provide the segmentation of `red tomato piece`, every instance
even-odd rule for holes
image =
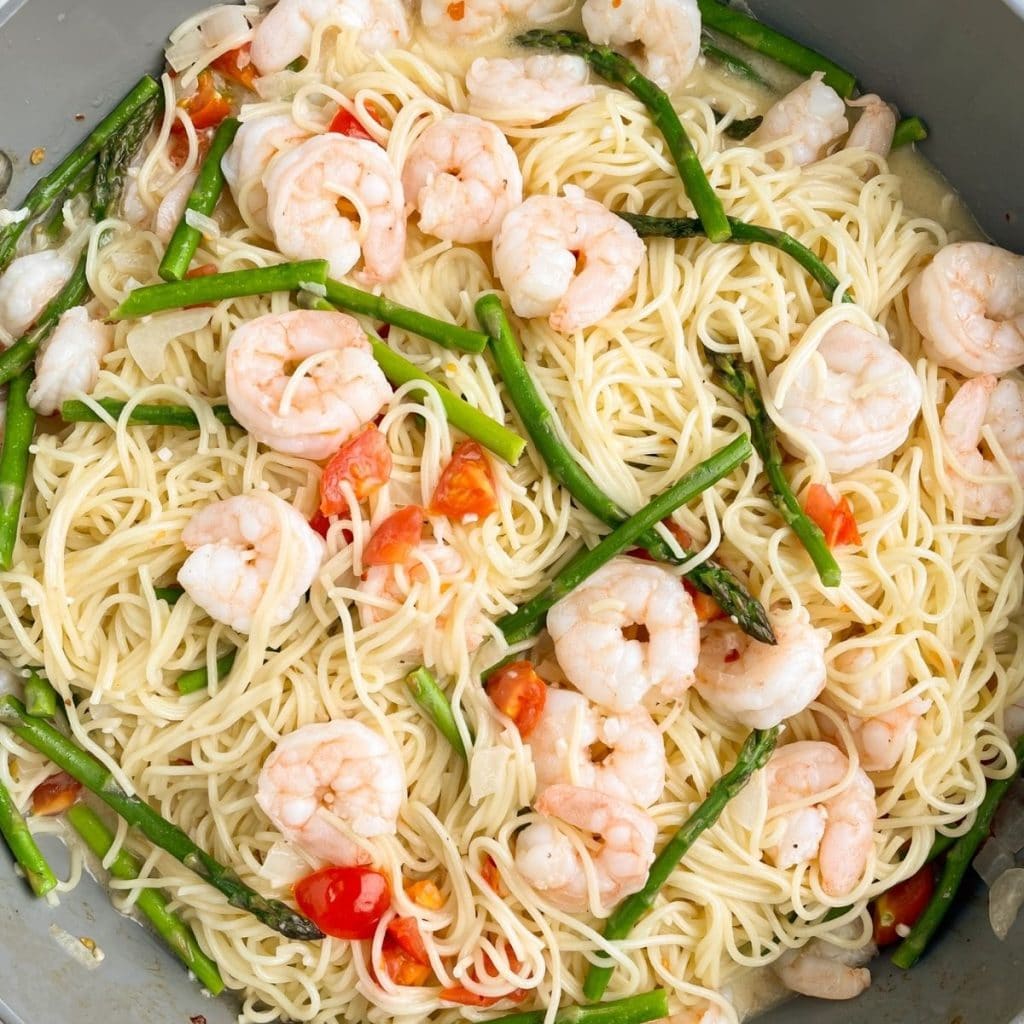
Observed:
[[[450,460],[443,470],[431,500],[429,510],[431,514],[442,515],[461,520],[475,521],[496,511],[498,507],[497,496],[490,463],[480,444],[475,441],[464,441],[457,445]]]
[[[392,457],[385,438],[375,425],[371,424],[346,441],[325,466],[320,483],[320,510],[325,516],[345,513],[348,509],[348,503],[343,490],[343,484],[349,483],[358,501],[363,501],[382,487],[389,479],[392,469]]]
[[[34,789],[31,797],[33,814],[42,816],[59,814],[75,803],[81,790],[81,784],[65,772],[62,771],[48,777]]]
[[[366,566],[403,564],[408,561],[411,551],[420,542],[424,520],[424,511],[420,506],[412,505],[401,509],[391,515],[380,524],[371,537],[364,552],[363,561]]]
[[[255,81],[259,76],[256,68],[251,59],[251,44],[247,43],[242,46],[224,53],[212,62],[211,66],[225,76],[231,79],[251,91],[255,91]]]
[[[874,924],[874,940],[880,947],[898,942],[902,938],[897,931],[898,926],[911,927],[922,914],[929,903],[935,887],[935,874],[933,865],[927,864],[915,874],[878,897],[873,904],[872,913]]]
[[[212,73],[207,69],[199,74],[196,93],[180,101],[178,105],[188,113],[196,130],[202,130],[215,127],[231,113],[231,104],[216,88]],[[175,121],[174,129],[180,132],[184,131],[180,121]]]
[[[430,976],[431,972],[430,967],[420,963],[411,957],[398,945],[386,939],[382,947],[382,957],[385,969],[392,981],[396,984],[406,986],[419,986],[424,984]]]
[[[326,539],[331,523],[331,519],[318,510],[309,521],[310,527],[322,537]]]
[[[527,995],[526,990],[516,989],[504,995],[497,997],[489,997],[478,994],[461,985],[442,988],[439,993],[440,999],[468,1006],[481,1007],[489,1007],[506,999],[512,1002],[520,1002]]]
[[[416,919],[411,917],[396,916],[387,925],[387,933],[402,950],[417,963],[429,966],[429,959]]]
[[[378,923],[390,904],[391,894],[387,877],[380,872],[366,867],[328,867],[307,876],[295,884],[294,893],[300,910],[326,934],[343,939],[366,939],[372,937]]]
[[[838,500],[834,499],[827,488],[821,484],[813,484],[808,488],[804,508],[806,513],[822,530],[829,548],[846,545],[860,545],[861,539],[852,510],[845,496],[841,496]]]
[[[684,579],[683,584],[693,603],[698,619],[702,624],[725,617],[725,612],[714,598],[698,590],[688,581]]]
[[[547,688],[545,681],[538,676],[529,661],[518,661],[502,667],[490,676],[486,684],[487,693],[500,711],[513,720],[524,739],[534,729],[543,711],[546,702]]]
[[[191,279],[214,275],[218,273],[218,269],[216,265],[212,264],[204,264],[186,271],[186,278]]]
[[[405,890],[408,897],[418,905],[428,909],[440,910],[444,904],[443,896],[436,884],[430,880],[421,880],[408,885]]]
[[[333,118],[329,126],[329,131],[355,138],[371,141],[375,141],[360,121],[353,113],[342,107]]]
[[[486,854],[481,864],[481,873],[484,881],[498,896],[503,897],[507,895],[507,890],[502,882],[500,873],[494,859],[490,856]]]

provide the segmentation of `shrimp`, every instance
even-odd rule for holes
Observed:
[[[861,327],[846,322],[833,325],[822,337],[815,352],[797,372],[781,398],[775,398],[783,428],[787,426],[803,434],[821,454],[830,473],[845,474],[874,463],[893,453],[905,442],[922,406],[923,390],[914,369],[907,359],[886,341]],[[768,382],[774,396],[779,394],[781,380],[791,376],[788,361],[773,369]]]
[[[28,392],[28,403],[40,415],[54,415],[65,401],[76,394],[91,392],[97,382],[102,358],[112,350],[114,338],[113,327],[98,320],[91,319],[85,306],[76,306],[63,313],[54,332],[42,345],[36,359],[36,373]]]
[[[190,195],[198,175],[198,170],[184,175],[164,196],[156,210],[153,221],[153,231],[162,242],[168,243],[184,213]]]
[[[775,974],[790,991],[819,999],[842,1000],[855,998],[871,985],[871,971],[861,966],[876,951],[871,944],[865,949],[847,949],[819,940],[814,940],[800,950],[790,950],[772,965]]]
[[[325,723],[305,725],[284,736],[264,763],[257,781],[256,801],[286,839],[306,852],[335,866],[353,866],[372,863],[372,854],[357,840],[396,834],[398,816],[407,793],[403,762],[379,733],[355,720],[336,719]],[[346,834],[319,811],[323,810],[339,819],[355,838]]]
[[[419,137],[409,151],[402,174],[402,185],[411,209],[418,209],[420,229],[441,239],[461,243],[492,241],[506,213],[522,203],[523,181],[516,154],[500,130],[494,125],[470,115],[452,114],[428,127]]]
[[[282,314],[268,314],[239,325],[227,345],[225,379],[228,403],[233,416],[259,441],[281,452],[316,460],[328,458],[350,436],[375,417],[391,396],[391,388],[373,357],[368,340],[357,320],[345,314],[313,311],[294,311]]]
[[[666,90],[672,91],[682,85],[693,70],[700,52],[701,18],[696,0],[585,0],[582,9],[583,24],[588,37],[594,43],[621,48],[636,59],[645,75]]]
[[[700,624],[691,598],[677,577],[660,566],[620,556],[612,560],[549,610],[546,625],[554,643],[556,659],[569,681],[592,701],[619,714],[637,707],[651,689],[668,699],[680,696],[691,685],[700,647]]]
[[[847,102],[848,106],[862,108],[861,114],[850,133],[843,149],[860,148],[884,157],[889,154],[897,121],[895,112],[892,107],[875,94],[869,94]]]
[[[859,766],[837,795],[815,802],[816,797],[844,781],[849,774],[849,759],[833,744],[820,741],[799,741],[777,749],[763,769],[766,775],[769,811],[780,806],[799,803],[803,805],[784,814],[782,837],[768,853],[776,866],[785,869],[817,857],[822,887],[829,896],[843,896],[853,889],[864,872],[873,846],[874,824],[877,817],[874,785]]]
[[[429,31],[430,37],[446,43],[458,43],[493,38],[502,32],[511,18],[533,25],[547,24],[566,15],[574,6],[569,0],[421,0],[420,13],[423,24]]]
[[[338,278],[348,273],[362,257],[363,269],[355,276],[367,284],[390,280],[399,272],[404,255],[406,233],[404,195],[400,178],[382,148],[375,142],[330,133],[314,137],[277,156],[263,177],[268,197],[267,220],[280,252],[292,259],[322,258],[329,261],[332,275]]]
[[[963,504],[963,514],[972,518],[1003,518],[1013,509],[1015,490],[1002,465],[982,452],[988,431],[1020,486],[1024,488],[1024,385],[1012,379],[997,380],[996,376],[984,375],[964,382],[946,408],[941,421],[941,433],[951,453],[946,460],[954,495]]]
[[[1004,373],[1024,365],[1024,257],[984,242],[959,242],[945,246],[911,283],[908,290],[909,310],[912,321],[922,335],[925,354],[940,365],[968,376]]]
[[[269,74],[283,70],[296,59],[309,55],[315,25],[330,18],[348,28],[359,30],[359,46],[368,53],[400,47],[409,41],[409,28],[405,6],[402,0],[280,0],[256,27],[252,40],[251,59],[262,75]]]
[[[536,811],[557,818],[582,831],[597,846],[591,861],[597,881],[600,904],[606,910],[644,886],[653,857],[658,827],[649,815],[628,803],[589,789],[565,785],[555,785],[547,788],[536,801]],[[516,838],[515,865],[527,882],[557,907],[569,913],[579,913],[589,908],[587,874],[579,854],[569,838],[551,821],[539,821],[528,826]]]
[[[602,715],[582,694],[549,688],[543,711],[529,738],[539,793],[552,785],[564,783],[598,791],[616,799],[647,807],[659,800],[665,787],[666,759],[662,734],[648,712],[639,706],[621,715]],[[594,758],[598,751],[604,755],[600,760]]]
[[[589,69],[583,58],[571,55],[539,54],[524,58],[477,58],[470,66],[466,79],[470,113],[493,122],[513,126],[528,126],[542,123],[566,111],[593,100],[597,94],[596,87],[589,83]]]
[[[571,332],[600,322],[630,290],[646,249],[634,229],[598,203],[586,198],[581,188],[566,185],[564,197],[533,195],[506,216],[494,240],[493,255],[495,269],[517,315],[524,317],[548,316],[550,326],[556,331]]]
[[[699,1006],[688,1008],[651,1023],[653,1024],[728,1024],[727,1019],[718,1005],[710,1003],[704,1003]]]
[[[223,174],[243,218],[249,226],[264,235],[271,234],[267,219],[267,193],[263,181],[264,172],[277,154],[291,148],[310,137],[308,132],[296,124],[290,115],[283,114],[259,118],[243,122],[221,163]]]
[[[178,580],[190,598],[213,618],[241,633],[250,633],[256,613],[268,595],[268,587],[281,554],[287,559],[286,571],[280,574],[276,591],[269,597],[271,626],[287,622],[316,577],[326,548],[323,540],[294,507],[269,492],[258,491],[214,502],[196,512],[182,532],[182,543],[191,553],[178,571]]]
[[[770,728],[803,710],[818,696],[826,682],[825,652],[830,639],[829,630],[812,628],[807,611],[801,608],[794,619],[773,623],[777,641],[775,645],[764,644],[751,638],[729,620],[713,621],[705,627],[696,672],[696,686],[703,699],[712,707],[727,713],[746,726],[761,729]]]
[[[801,166],[814,162],[823,156],[830,145],[846,134],[848,127],[843,99],[823,81],[823,73],[817,72],[769,108],[757,130],[749,137],[748,144],[752,146],[771,146],[785,139],[794,163]]]
[[[50,300],[54,298],[70,277],[74,268],[72,260],[63,252],[52,250],[46,250],[18,257],[13,260],[0,278],[0,325],[13,339],[19,337],[35,322]]]

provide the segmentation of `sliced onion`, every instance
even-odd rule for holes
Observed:
[[[220,47],[228,43],[240,44],[251,29],[243,7],[232,4],[213,8],[208,18],[203,21],[201,28],[203,39],[208,47]]]
[[[276,888],[285,888],[292,885],[300,879],[313,872],[319,866],[316,861],[306,857],[295,845],[285,841],[278,841],[273,844],[268,851],[263,863],[259,869],[258,874]]]
[[[198,25],[194,25],[166,47],[165,56],[168,64],[176,73],[180,73],[193,64],[207,47]]]
[[[5,209],[0,209],[0,227],[4,227],[21,222],[27,219],[29,215],[29,209],[26,207],[13,211]]]
[[[513,756],[511,749],[501,744],[475,751],[470,762],[469,780],[471,805],[475,806],[483,799],[498,792],[513,770],[511,763]]]
[[[201,308],[178,310],[156,314],[131,328],[127,336],[127,347],[138,366],[149,380],[156,380],[163,371],[165,363],[165,349],[171,340],[207,327],[215,311],[210,306]]]
[[[989,901],[989,917],[993,931],[1000,940],[1005,940],[1018,915],[1019,910],[1024,902],[1024,868],[1012,868],[1003,873],[991,886]]]
[[[192,209],[186,209],[184,216],[187,225],[199,231],[206,240],[216,239],[220,237],[221,233],[220,225],[212,218]]]
[[[0,695],[4,695],[11,694],[20,697],[23,691],[23,679],[15,669],[5,661],[0,660]]]

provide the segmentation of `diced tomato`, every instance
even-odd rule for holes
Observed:
[[[329,131],[355,138],[374,141],[373,137],[366,129],[361,121],[352,113],[343,107],[338,110],[329,126]]]
[[[424,984],[430,976],[431,970],[429,966],[412,958],[398,945],[385,939],[382,949],[382,957],[385,969],[392,981],[396,984],[406,986],[419,986]]]
[[[419,906],[429,909],[438,910],[442,908],[444,904],[443,896],[436,884],[429,879],[410,883],[405,889],[407,896]]]
[[[519,1002],[527,995],[527,991],[523,989],[515,989],[504,995],[491,997],[481,995],[462,985],[457,985],[449,987],[442,988],[439,994],[441,999],[467,1006],[488,1007],[504,1000]],[[515,956],[509,955],[509,962],[514,971],[518,971],[521,966]]]
[[[62,771],[48,777],[35,788],[31,797],[33,814],[41,816],[59,814],[75,803],[81,790],[81,784],[66,773]]]
[[[446,14],[451,20],[457,22],[462,20],[465,16],[465,11],[466,7],[465,0],[454,0],[446,6]]]
[[[489,855],[485,855],[481,864],[481,872],[484,882],[500,897],[507,895],[507,890],[502,881],[500,873],[494,859]]]
[[[412,505],[403,508],[392,514],[379,525],[371,537],[364,552],[363,561],[366,566],[403,564],[408,561],[412,549],[420,542],[424,521],[424,511],[420,506]]]
[[[874,924],[874,940],[881,947],[898,941],[902,938],[897,931],[898,926],[912,926],[922,914],[929,903],[935,887],[935,874],[933,865],[927,864],[915,874],[878,897],[873,904],[872,913]]]
[[[207,69],[199,74],[195,93],[180,101],[178,105],[188,113],[196,130],[202,130],[215,127],[231,113],[231,104],[217,89],[211,72]],[[180,121],[175,121],[174,130],[184,131]]]
[[[827,488],[821,484],[813,484],[808,488],[804,508],[805,512],[821,529],[830,548],[846,545],[860,545],[861,539],[852,510],[845,496],[840,496],[839,500],[834,499]]]
[[[186,278],[191,279],[214,275],[218,273],[218,269],[216,265],[212,264],[205,264],[198,267],[192,268],[186,272]]]
[[[322,537],[326,539],[331,523],[331,519],[318,510],[317,510],[309,521],[310,527]]]
[[[686,530],[670,518],[662,520],[662,525],[668,528],[670,532],[674,535],[681,547],[685,550],[690,549],[693,545],[693,540]],[[654,561],[653,557],[645,548],[634,548],[629,551],[628,556],[647,561]]]
[[[698,590],[685,579],[683,584],[693,603],[699,622],[703,624],[725,617],[725,612],[714,598]]]
[[[238,83],[250,91],[255,91],[255,82],[259,74],[251,59],[251,44],[247,43],[242,46],[224,53],[213,61],[211,66],[222,74]]]
[[[538,676],[529,661],[518,661],[502,667],[490,676],[486,684],[487,693],[500,711],[513,720],[524,739],[534,729],[543,711],[546,702],[547,688],[545,681]]]
[[[325,466],[320,483],[320,511],[326,515],[342,514],[348,510],[348,503],[342,485],[348,482],[358,502],[365,500],[387,483],[392,470],[392,457],[384,435],[371,423],[345,442]]]
[[[450,460],[443,470],[431,500],[429,510],[431,514],[443,515],[463,521],[475,521],[496,511],[498,507],[496,491],[490,463],[480,444],[475,441],[464,441],[457,445]]]
[[[412,917],[396,916],[387,925],[387,933],[402,950],[417,963],[429,965],[429,959],[416,919]]]
[[[303,878],[294,886],[294,894],[300,910],[326,934],[343,939],[366,939],[372,937],[379,921],[390,905],[391,893],[387,877],[380,872],[366,867],[328,867]]]

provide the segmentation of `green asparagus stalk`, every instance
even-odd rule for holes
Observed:
[[[153,95],[139,107],[125,125],[110,138],[99,151],[96,162],[96,172],[93,185],[92,216],[97,222],[103,220],[120,197],[127,172],[132,160],[149,131],[161,101],[160,95]]]
[[[410,693],[414,700],[424,711],[456,752],[464,761],[468,760],[467,751],[457,727],[450,703],[433,674],[425,667],[421,667],[407,675],[406,680]]]
[[[0,456],[0,569],[6,570],[11,567],[19,527],[29,460],[29,451],[37,415],[27,402],[27,393],[34,374],[29,367],[11,382],[8,392],[4,434]]]
[[[627,513],[602,492],[579,465],[560,437],[551,412],[529,374],[510,323],[499,298],[494,294],[481,297],[476,304],[477,317],[491,336],[491,348],[511,401],[535,446],[551,473],[570,493],[581,506],[610,527],[615,527],[627,518]],[[765,610],[732,573],[711,560],[689,571],[687,577],[698,589],[713,596],[728,615],[733,616],[744,630],[762,642],[774,644],[775,638]],[[692,557],[688,551],[679,558],[655,531],[651,530],[641,535],[637,541],[657,560],[678,564]]]
[[[731,73],[765,89],[771,89],[770,85],[750,64],[734,54],[719,47],[705,34],[702,38],[700,46],[701,52],[707,58],[721,65]]]
[[[177,687],[182,696],[201,691],[209,685],[208,667],[204,664],[198,668],[184,673],[177,680]],[[229,673],[236,659],[237,650],[232,650],[217,659],[215,666],[217,680],[221,679]]]
[[[134,120],[140,109],[160,94],[160,87],[152,77],[146,75],[103,120],[83,142],[49,174],[42,178],[29,192],[22,204],[29,212],[29,217],[17,223],[10,224],[0,229],[0,270],[5,269],[13,257],[18,241],[32,219],[48,208],[78,177],[81,172],[99,153],[112,137]]]
[[[51,719],[56,715],[59,699],[56,691],[47,679],[33,670],[24,684],[25,701],[27,713],[34,717]]]
[[[335,307],[376,319],[424,337],[447,349],[477,354],[486,348],[488,338],[485,334],[439,320],[397,303],[383,296],[378,296],[330,278],[326,285],[326,298]]]
[[[786,232],[778,229],[767,228],[730,218],[732,230],[731,242],[748,245],[757,243],[769,245],[791,257],[817,281],[826,297],[831,300],[839,285],[839,280],[824,262],[812,251]],[[656,217],[639,214],[619,212],[619,216],[633,227],[641,237],[693,238],[703,236],[704,232],[700,222],[693,218]],[[852,302],[850,294],[844,294],[843,301]]]
[[[209,303],[250,295],[296,291],[305,285],[324,286],[327,280],[328,264],[320,259],[253,269],[234,271],[135,289],[109,316],[114,320],[140,318],[159,311]]]
[[[514,612],[499,620],[498,625],[510,646],[533,637],[542,628],[549,609],[609,561],[635,543],[641,535],[681,506],[691,501],[746,460],[751,454],[750,439],[742,434],[685,474],[676,484],[617,527],[593,548],[578,555],[558,574],[544,590]]]
[[[154,593],[158,600],[165,600],[170,606],[174,606],[177,602],[184,594],[183,588],[176,586],[169,586],[165,587],[154,587]]]
[[[764,470],[772,490],[772,502],[784,520],[791,528],[811,558],[823,585],[836,588],[841,582],[840,568],[828,545],[822,530],[807,516],[792,490],[783,470],[782,457],[776,438],[776,429],[766,411],[755,378],[741,361],[720,353],[708,352],[709,359],[719,374],[724,387],[740,403],[750,423],[753,444],[764,464]]]
[[[731,139],[741,141],[749,137],[759,127],[763,120],[761,114],[749,118],[732,120],[724,129],[724,134]],[[724,119],[725,115],[715,111],[716,122]],[[737,222],[733,221],[732,224],[734,236]],[[676,237],[692,237],[689,235],[680,235]],[[699,221],[697,234],[703,234],[699,229]]]
[[[17,862],[23,870],[29,884],[36,896],[44,896],[56,887],[57,879],[37,844],[24,818],[18,810],[10,793],[4,784],[0,781],[0,831]]]
[[[190,210],[206,216],[211,215],[224,188],[225,180],[221,167],[221,161],[234,139],[240,126],[237,118],[226,118],[218,127],[186,204],[185,210],[170,239],[159,267],[159,274],[166,281],[178,281],[184,278],[201,240],[201,232],[187,223],[187,215]]]
[[[855,76],[819,53],[787,37],[734,8],[726,6],[716,0],[697,0],[703,26],[744,43],[751,49],[807,77],[816,72],[823,72],[825,81],[843,98],[850,98],[857,87]]]
[[[56,242],[64,227],[64,203],[78,196],[93,190],[95,182],[97,170],[95,161],[86,166],[58,199],[54,202],[54,210],[44,224],[44,231],[51,242]]]
[[[571,1005],[559,1009],[553,1017],[554,1024],[640,1024],[668,1017],[668,999],[666,989],[656,989],[649,992],[591,1005]],[[543,1024],[548,1012],[542,1009],[508,1014],[491,1020],[488,1024]]]
[[[988,781],[985,797],[977,811],[974,823],[970,830],[952,844],[947,855],[939,882],[928,905],[892,956],[892,963],[903,969],[909,969],[917,963],[947,914],[980,845],[988,837],[992,820],[999,804],[1017,777],[1024,759],[1024,736],[1020,736],[1013,747],[1017,766],[1008,778]]]
[[[264,898],[240,880],[237,875],[195,844],[185,832],[165,819],[144,801],[123,791],[103,764],[43,720],[28,716],[22,703],[10,694],[0,697],[0,722],[21,739],[43,754],[102,800],[130,825],[135,826],[155,845],[165,850],[209,884],[225,895],[230,905],[247,911],[267,926],[290,938],[305,940],[321,939],[323,935],[312,922],[280,901]]]
[[[705,799],[663,848],[654,861],[644,887],[621,903],[607,920],[604,930],[604,939],[617,940],[625,938],[640,919],[649,909],[674,870],[702,833],[715,824],[728,802],[741,791],[755,771],[764,766],[775,747],[780,731],[779,726],[766,730],[756,730],[749,735],[740,751],[735,765],[712,785]],[[583,990],[587,999],[599,999],[605,991],[614,971],[611,966],[591,966],[584,982]]]
[[[651,81],[642,75],[630,61],[610,48],[595,45],[578,33],[567,31],[531,30],[516,37],[516,42],[525,47],[555,50],[580,56],[603,78],[626,88],[644,104],[662,135],[680,175],[685,190],[710,240],[717,242],[729,240],[730,227],[721,202],[711,185],[688,136],[666,93]]]
[[[168,901],[162,893],[152,888],[139,889],[135,904],[174,953],[213,996],[219,995],[225,987],[216,963],[203,952],[190,928],[176,915],[167,909]],[[67,810],[66,815],[72,826],[93,853],[101,859],[108,855],[114,836],[95,812],[85,804],[77,803]],[[138,878],[140,867],[139,861],[123,847],[107,868],[114,878],[125,881]]]
[[[928,137],[928,130],[926,125],[920,117],[910,116],[899,121],[895,128],[891,148],[895,149],[908,144],[923,141]]]
[[[129,417],[129,423],[135,425],[171,426],[194,429],[199,428],[199,420],[192,408],[187,406],[156,404],[139,404],[133,407]],[[89,403],[78,400],[68,400],[61,406],[61,417],[67,422],[102,422],[102,418]],[[93,398],[93,402],[115,419],[120,417],[127,403],[113,398]],[[240,426],[226,405],[213,405],[211,410],[217,420],[227,426]]]

